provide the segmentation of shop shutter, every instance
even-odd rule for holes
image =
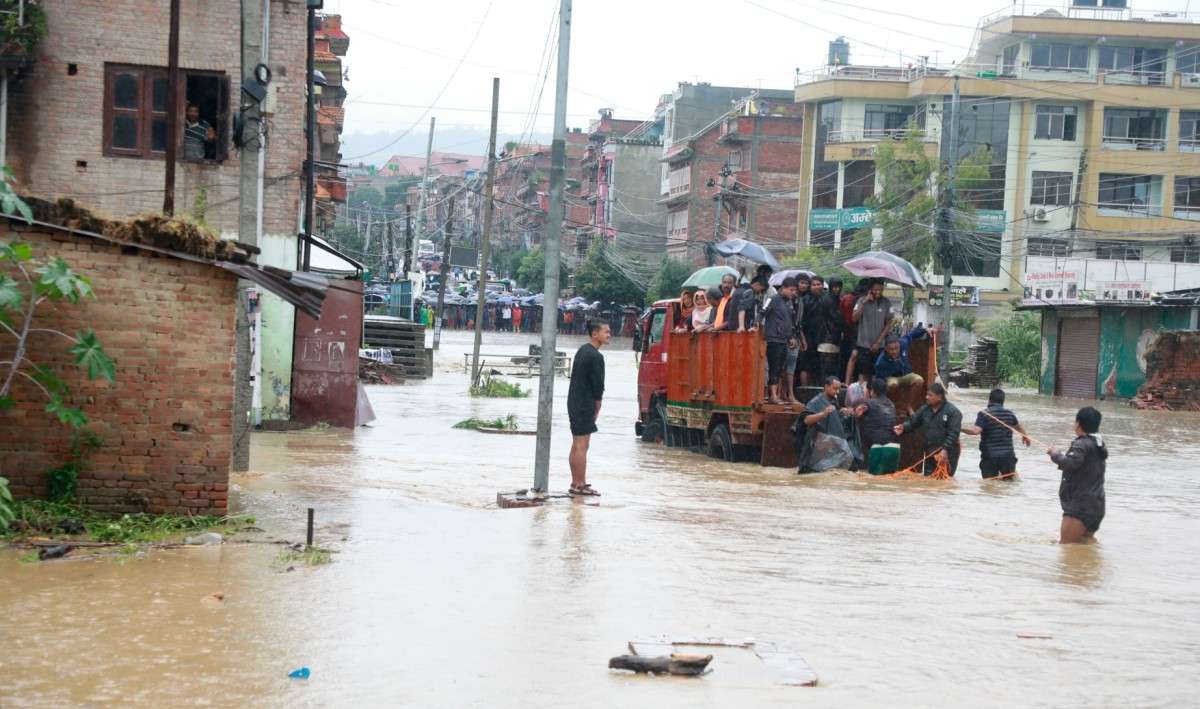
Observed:
[[[1099,318],[1065,318],[1060,321],[1058,344],[1058,358],[1056,366],[1056,395],[1090,399],[1096,398],[1099,334]]]

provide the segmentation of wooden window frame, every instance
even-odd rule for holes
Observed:
[[[103,102],[102,154],[109,157],[165,160],[166,152],[151,149],[154,118],[159,117],[166,118],[166,113],[153,110],[153,86],[155,78],[165,78],[168,70],[164,67],[116,63],[106,63]],[[230,92],[228,75],[223,71],[180,69],[180,85],[177,97],[177,117],[185,120],[187,100],[187,82],[189,77],[211,77],[218,81],[218,108],[217,123],[213,127],[217,133],[216,159],[188,160],[183,159],[184,132],[182,123],[176,135],[177,159],[182,162],[209,164],[223,163],[229,156],[230,126]],[[118,113],[133,113],[136,110],[138,120],[138,147],[133,149],[113,146],[113,120]],[[114,104],[115,76],[123,73],[137,74],[139,84],[139,107],[135,109],[117,109]]]

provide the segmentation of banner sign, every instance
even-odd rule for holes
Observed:
[[[955,306],[978,307],[980,303],[980,292],[978,286],[951,286],[952,299],[951,304]],[[943,304],[942,297],[944,286],[932,286],[929,288],[928,301],[929,305],[939,307]]]
[[[1097,301],[1110,302],[1136,302],[1143,303],[1150,302],[1151,284],[1146,281],[1101,281],[1096,284],[1095,296]]]
[[[835,230],[839,228],[839,210],[826,208],[815,208],[810,211],[810,229],[815,230]]]
[[[1080,274],[1073,270],[1056,270],[1052,271],[1030,272],[1025,274],[1023,303],[1029,305],[1078,303]]]
[[[976,228],[979,232],[986,233],[1004,233],[1007,225],[1007,218],[1005,210],[977,210],[975,214],[976,216]]]

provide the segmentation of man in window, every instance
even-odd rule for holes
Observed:
[[[205,160],[215,151],[216,131],[211,125],[200,117],[200,109],[195,103],[188,103],[185,115],[184,148],[184,159],[189,160]]]

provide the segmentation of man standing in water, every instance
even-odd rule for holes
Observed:
[[[588,321],[588,333],[591,341],[581,346],[576,353],[571,374],[567,403],[568,417],[573,438],[569,456],[569,462],[572,480],[569,493],[574,496],[600,496],[599,492],[587,483],[586,475],[587,459],[591,434],[597,431],[596,421],[601,407],[605,384],[605,363],[599,348],[608,343],[611,337],[611,327],[604,321]]]
[[[953,404],[947,401],[945,388],[939,383],[933,383],[928,387],[924,405],[906,423],[896,426],[894,430],[897,436],[915,429],[925,429],[925,452],[927,457],[924,462],[923,473],[928,476],[934,473],[938,463],[946,464],[952,477],[956,473],[961,448],[959,439],[962,426],[962,414]]]
[[[1060,533],[1060,544],[1091,543],[1105,515],[1105,500],[1104,483],[1108,451],[1098,432],[1102,416],[1097,409],[1089,406],[1079,409],[1075,421],[1076,437],[1065,453],[1052,446],[1047,451],[1051,459],[1063,471],[1059,492],[1063,514]]]
[[[1028,447],[1031,442],[1014,413],[1004,407],[1005,392],[997,387],[990,392],[987,409],[977,414],[974,426],[963,426],[962,433],[981,436],[980,449],[981,453],[980,468],[983,479],[999,477],[1011,478],[1015,472],[1017,460],[1013,443],[1013,430],[1020,431],[1024,445]]]

